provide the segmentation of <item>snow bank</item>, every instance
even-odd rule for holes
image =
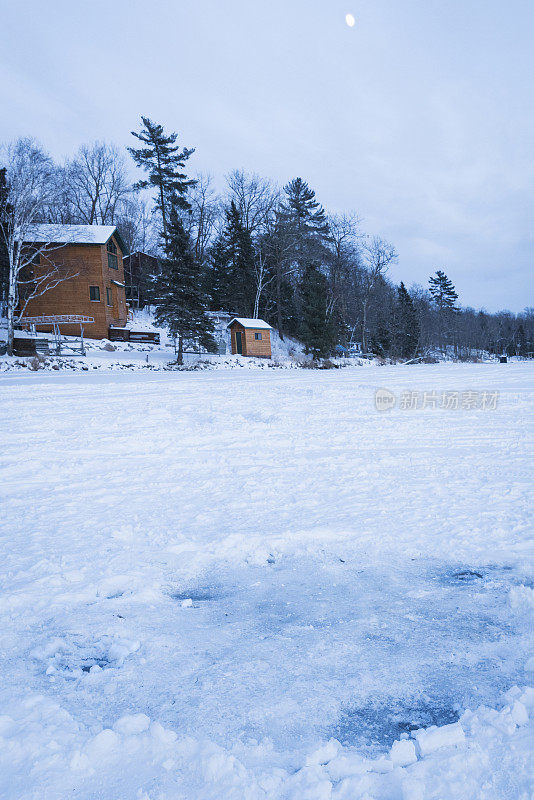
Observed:
[[[512,693],[520,698],[499,710],[483,708],[465,713],[459,723],[414,732],[415,739],[395,742],[387,756],[368,760],[333,740],[305,756],[292,769],[282,755],[265,744],[225,749],[210,741],[181,736],[143,713],[125,714],[109,726],[96,731],[75,721],[59,704],[40,695],[28,697],[16,713],[0,716],[0,788],[5,798],[32,798],[33,779],[38,776],[40,800],[57,800],[73,796],[114,800],[118,797],[193,797],[197,800],[221,798],[249,798],[253,800],[336,800],[366,800],[370,797],[397,799],[470,797],[501,798],[503,766],[514,768],[514,798],[528,797],[534,785],[534,772],[529,757],[534,740],[533,691],[515,687]],[[151,787],[158,786],[157,794],[153,796]]]
[[[534,614],[534,589],[528,586],[522,585],[510,588],[509,597],[510,607],[515,610],[531,611]]]
[[[417,731],[415,735],[416,743],[416,752],[421,756],[425,756],[430,754],[443,747],[462,744],[465,740],[465,735],[461,725],[458,723],[437,727],[432,727],[426,730]]]
[[[72,358],[66,357],[59,358],[38,356],[29,358],[0,356],[0,372],[26,371],[79,372],[108,371],[185,371],[246,370],[300,369],[311,364],[309,357],[279,354],[270,359],[264,359],[232,355],[199,355],[185,354],[182,367],[176,364],[174,351],[149,345],[138,345],[132,346],[100,340],[98,347],[88,347],[87,357]],[[375,366],[372,361],[355,358],[329,360],[329,364],[337,368]]]

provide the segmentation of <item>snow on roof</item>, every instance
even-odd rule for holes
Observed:
[[[88,244],[101,245],[106,244],[112,235],[117,235],[121,244],[116,227],[112,225],[45,224],[36,224],[28,226],[25,236],[25,242],[30,243],[79,244]]]
[[[159,259],[156,255],[137,250],[123,257],[126,258],[131,258],[137,256],[144,256],[157,261]]]
[[[227,327],[230,327],[235,321],[241,325],[246,328],[261,329],[272,329],[268,323],[261,319],[246,318],[242,318],[234,317],[230,322]]]

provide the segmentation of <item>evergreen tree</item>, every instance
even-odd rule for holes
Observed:
[[[397,354],[402,358],[410,358],[415,355],[419,343],[420,333],[420,327],[415,306],[402,281],[397,289],[397,300],[395,312],[395,349]]]
[[[283,312],[282,280],[285,280],[291,287],[297,315],[300,319],[303,314],[303,299],[299,290],[304,283],[305,273],[311,261],[315,262],[318,269],[326,264],[331,257],[326,245],[329,239],[329,229],[324,209],[317,200],[314,192],[302,178],[298,177],[290,181],[284,188],[285,197],[276,213],[275,230],[283,245],[280,249],[280,257],[275,260],[276,273],[276,307],[279,331],[283,327],[291,331]]]
[[[370,352],[376,355],[384,357],[390,353],[392,347],[393,341],[391,330],[385,323],[381,322],[377,326],[375,331],[370,339],[369,346]]]
[[[291,282],[286,276],[281,278],[279,296],[281,314],[283,319],[286,333],[291,336],[298,336],[299,330],[299,315],[295,300],[295,292]],[[272,322],[277,326],[277,314],[273,314]]]
[[[209,298],[209,305],[211,310],[222,310],[236,313],[234,306],[234,296],[232,280],[228,267],[227,251],[225,245],[224,236],[219,236],[211,248],[208,261],[207,272],[205,278],[205,286],[206,292]]]
[[[255,294],[254,248],[250,233],[244,228],[239,211],[233,200],[227,213],[226,243],[230,272],[234,286],[235,306],[240,316],[253,317]]]
[[[429,280],[430,293],[432,296],[434,304],[438,311],[442,312],[447,311],[458,311],[456,304],[458,297],[453,284],[443,271],[437,269],[435,276],[431,276]]]
[[[190,205],[186,198],[187,190],[197,182],[187,178],[183,171],[185,164],[195,149],[181,148],[175,144],[177,137],[177,132],[166,136],[162,126],[153,122],[149,118],[141,116],[143,125],[140,133],[130,132],[145,146],[138,149],[131,147],[127,148],[136,164],[148,173],[148,180],[141,180],[133,188],[142,189],[153,187],[157,189],[156,209],[160,211],[162,218],[163,238],[167,240],[169,220],[169,211],[172,204],[176,209],[189,210]]]
[[[443,271],[439,270],[429,280],[429,289],[434,307],[437,311],[437,324],[438,340],[439,346],[442,351],[446,351],[446,345],[450,341],[454,328],[454,318],[460,310],[456,304],[458,299],[458,295],[453,284]],[[457,351],[457,340],[454,347]]]
[[[236,204],[232,201],[226,212],[226,225],[222,235],[213,246],[208,285],[212,308],[230,310],[239,316],[253,317],[256,287],[256,279],[254,265],[254,248],[250,233],[244,227]]]
[[[213,336],[213,325],[206,313],[206,298],[203,291],[201,266],[195,256],[191,237],[185,229],[179,215],[178,209],[173,205],[170,210],[167,237],[165,244],[165,257],[162,264],[162,271],[157,281],[156,294],[157,298],[156,311],[156,323],[168,326],[172,336],[178,338],[178,363],[182,365],[184,340],[193,342],[203,347],[210,352],[216,352],[216,346]]]
[[[302,277],[306,264],[309,260],[326,261],[330,257],[325,245],[329,237],[329,228],[324,209],[316,199],[315,193],[302,178],[295,178],[284,187],[286,198],[281,204],[277,213],[277,223],[279,228],[285,228],[285,237],[292,239],[292,248],[291,259],[297,267],[297,274]]]
[[[319,270],[316,262],[310,260],[306,265],[300,288],[302,308],[300,326],[300,337],[308,353],[312,354],[314,359],[327,356],[331,353],[335,343],[331,320],[328,314],[328,286],[326,277]]]
[[[309,235],[321,239],[327,238],[329,229],[324,209],[316,199],[315,193],[304,180],[299,177],[289,182],[284,188],[286,199],[282,204],[279,211],[280,218],[294,225],[299,236]]]

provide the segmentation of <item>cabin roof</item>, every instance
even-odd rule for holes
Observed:
[[[126,249],[123,239],[114,225],[55,224],[37,223],[32,225],[28,225],[24,239],[25,243],[76,244],[105,245],[113,235],[117,240],[124,254]]]
[[[233,323],[237,322],[245,328],[254,329],[272,329],[268,323],[261,319],[246,318],[242,318],[234,317],[226,327],[230,327]]]

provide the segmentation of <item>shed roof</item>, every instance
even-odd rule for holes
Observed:
[[[246,318],[242,318],[234,317],[230,322],[227,327],[230,327],[235,321],[241,325],[246,328],[259,329],[272,329],[268,323],[261,319]]]
[[[114,235],[122,249],[125,253],[125,245],[115,225],[54,224],[37,223],[39,224],[28,225],[24,239],[26,243],[80,244],[103,245]]]

